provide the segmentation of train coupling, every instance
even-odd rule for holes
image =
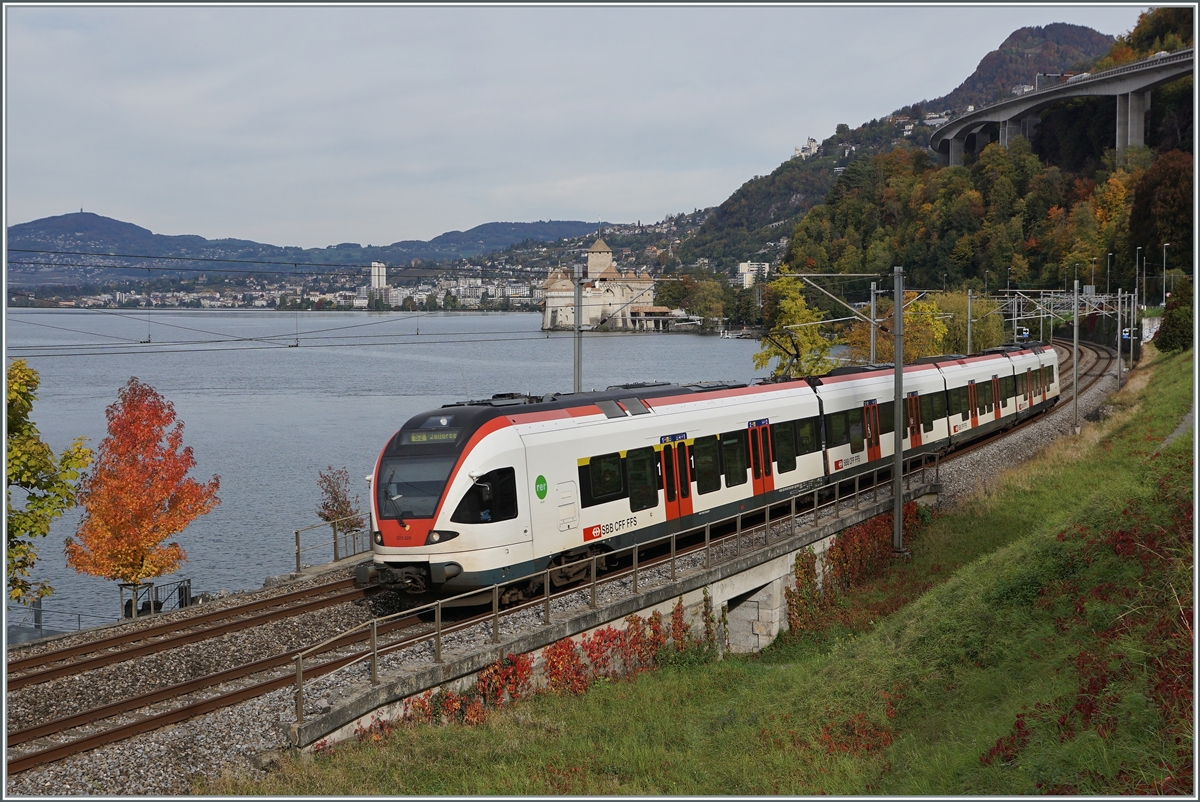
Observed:
[[[377,584],[379,580],[378,571],[373,562],[366,562],[356,566],[354,575],[356,587],[367,587],[371,585]]]

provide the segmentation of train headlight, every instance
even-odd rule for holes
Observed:
[[[374,531],[373,534],[373,540],[375,544],[380,545],[384,544],[383,543],[382,531]]]
[[[425,545],[431,545],[440,543],[457,537],[459,533],[455,531],[445,530],[430,530],[426,540]]]

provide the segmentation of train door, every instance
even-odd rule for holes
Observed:
[[[922,445],[923,430],[919,394],[911,391],[906,398],[907,426],[907,435],[910,439],[910,448],[918,447]]]
[[[1024,394],[1027,407],[1033,405],[1033,378],[1031,369],[1027,368],[1026,372],[1024,389],[1026,390]]]
[[[1000,389],[1001,381],[998,376],[993,376],[991,380],[992,392],[992,396],[994,403],[994,420],[1000,420],[1002,416],[1002,409],[1003,397]]]
[[[686,445],[682,442],[664,445],[660,453],[667,521],[691,514],[692,509],[689,462]]]
[[[769,421],[765,419],[758,421],[752,421],[748,426],[754,494],[759,495],[767,492],[773,489],[772,454],[771,456]]]
[[[969,380],[967,387],[967,401],[970,413],[971,429],[975,428],[979,426],[977,400],[977,388],[974,380]]]
[[[867,453],[868,462],[881,459],[880,431],[879,426],[879,410],[878,403],[873,400],[865,403],[863,412]]]

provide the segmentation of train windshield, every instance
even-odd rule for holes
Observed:
[[[380,465],[378,483],[378,510],[381,518],[429,518],[434,515],[440,497],[456,461],[456,455],[432,455],[428,456],[384,457]]]

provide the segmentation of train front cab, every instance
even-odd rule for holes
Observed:
[[[427,594],[450,595],[488,586],[506,576],[500,567],[533,563],[524,448],[505,418],[495,417],[479,426],[471,420],[479,411],[465,407],[424,414],[408,422],[381,451],[373,483],[373,513],[376,524],[373,560],[380,583],[418,597]]]
[[[836,371],[812,380],[822,403],[826,451],[826,468],[830,481],[842,480],[883,467],[888,467],[894,452],[894,370],[888,368],[880,370],[853,369]],[[904,368],[905,426],[903,449],[906,457],[945,450],[949,442],[944,381],[933,363],[911,365]]]

